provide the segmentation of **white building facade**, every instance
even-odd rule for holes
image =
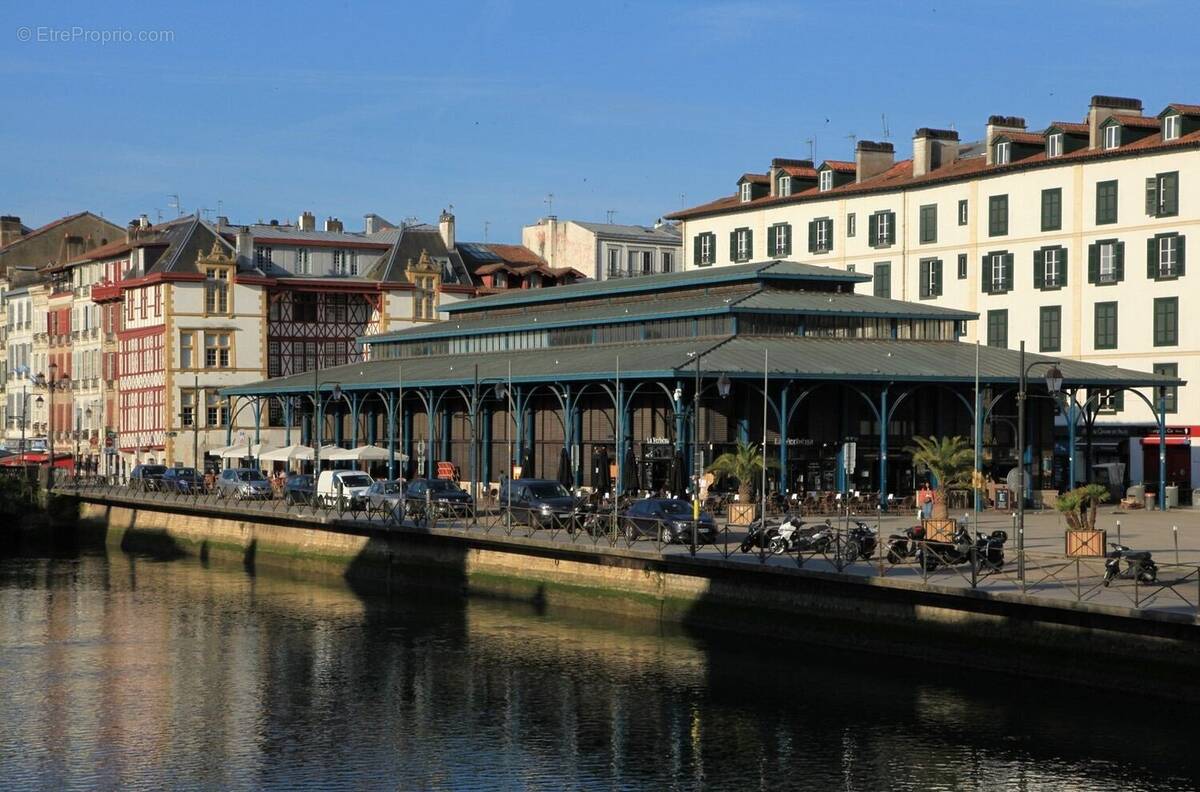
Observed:
[[[552,215],[522,229],[522,245],[540,255],[551,268],[569,267],[597,280],[674,272],[682,269],[682,239],[679,228],[673,224],[660,221],[653,226],[627,225],[559,219]]]

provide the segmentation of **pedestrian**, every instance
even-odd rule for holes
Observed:
[[[921,519],[929,519],[932,514],[934,495],[928,482],[923,484],[918,496],[918,504],[920,508],[920,515]]]

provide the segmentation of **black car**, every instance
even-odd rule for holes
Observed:
[[[424,503],[427,497],[432,508],[440,515],[459,514],[469,511],[473,503],[472,496],[450,480],[417,478],[410,481],[406,488],[405,497],[409,502]]]
[[[632,540],[645,536],[659,538],[664,544],[675,542],[691,544],[693,535],[693,508],[691,503],[682,499],[664,498],[648,498],[633,502],[622,515],[622,529],[627,539]],[[695,533],[697,544],[710,544],[715,541],[716,533],[715,522],[710,514],[701,511],[699,519],[695,524]]]
[[[580,507],[579,501],[556,480],[518,479],[504,482],[499,493],[499,504],[502,509],[511,507],[514,519],[520,519],[535,528],[569,527],[576,517]]]
[[[129,488],[138,491],[154,491],[159,489],[159,485],[168,468],[164,465],[152,464],[139,464],[132,469],[129,475]]]
[[[282,499],[289,504],[312,503],[315,491],[314,475],[309,474],[294,474],[287,478],[282,489]]]
[[[192,494],[204,491],[203,477],[193,468],[170,468],[165,470],[159,480],[159,488],[165,491],[172,492]]]

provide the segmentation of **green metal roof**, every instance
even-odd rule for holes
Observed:
[[[568,285],[534,289],[523,289],[442,305],[441,310],[451,313],[457,313],[514,307],[520,305],[594,298],[607,295],[624,295],[744,281],[769,280],[800,280],[838,282],[849,285],[872,280],[870,275],[797,262],[773,260],[739,265],[700,268],[656,275],[598,281],[590,281]]]
[[[978,313],[942,307],[928,303],[910,302],[855,293],[831,293],[799,291],[783,289],[764,289],[737,301],[734,307],[738,311],[807,314],[830,314],[874,317],[952,319],[978,319]]]
[[[976,345],[958,342],[908,341],[795,337],[727,337],[723,339],[670,341],[482,354],[370,361],[322,370],[319,374],[323,389],[338,383],[345,391],[396,387],[402,373],[405,386],[471,385],[477,364],[480,380],[495,381],[507,377],[510,367],[514,382],[558,382],[612,380],[619,371],[623,378],[638,379],[687,377],[695,360],[688,353],[701,350],[701,368],[707,372],[723,372],[738,378],[762,378],[764,349],[768,354],[770,377],[818,381],[965,383],[974,381]],[[1180,379],[1061,358],[1059,362],[1066,386],[1135,387],[1184,384]],[[1020,359],[1018,351],[979,346],[980,382],[1011,384],[1018,380]],[[255,395],[313,392],[313,375],[309,373],[222,389],[222,394]],[[1026,363],[1055,358],[1026,354]]]

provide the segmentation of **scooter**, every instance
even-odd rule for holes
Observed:
[[[859,520],[854,520],[842,541],[841,550],[841,556],[844,563],[849,563],[859,559],[869,559],[874,553],[877,542],[876,531],[864,522]]]
[[[1157,578],[1157,566],[1153,559],[1150,551],[1132,551],[1129,547],[1115,543],[1109,543],[1113,550],[1107,554],[1103,584],[1107,588],[1113,579],[1135,579],[1142,583],[1154,583]],[[1125,562],[1123,567],[1121,561]]]
[[[980,569],[999,570],[1005,562],[1004,545],[1008,537],[1005,531],[997,530],[988,535],[976,532],[973,541],[965,526],[958,526],[952,542],[947,543],[922,542],[916,553],[917,563],[927,572],[932,572],[941,565],[958,565],[966,563],[976,563]]]
[[[780,525],[775,536],[771,537],[768,547],[774,555],[792,551],[825,553],[834,542],[835,532],[829,521],[816,526],[808,526],[798,518],[791,518]]]
[[[886,558],[889,563],[894,565],[903,563],[916,555],[921,543],[925,537],[925,528],[921,525],[916,525],[905,530],[903,534],[891,534],[888,539]]]
[[[747,553],[752,549],[757,548],[762,549],[768,547],[771,541],[779,531],[782,521],[774,520],[760,519],[751,524],[746,536],[739,548],[742,553]],[[788,521],[792,518],[785,515],[783,521]]]

